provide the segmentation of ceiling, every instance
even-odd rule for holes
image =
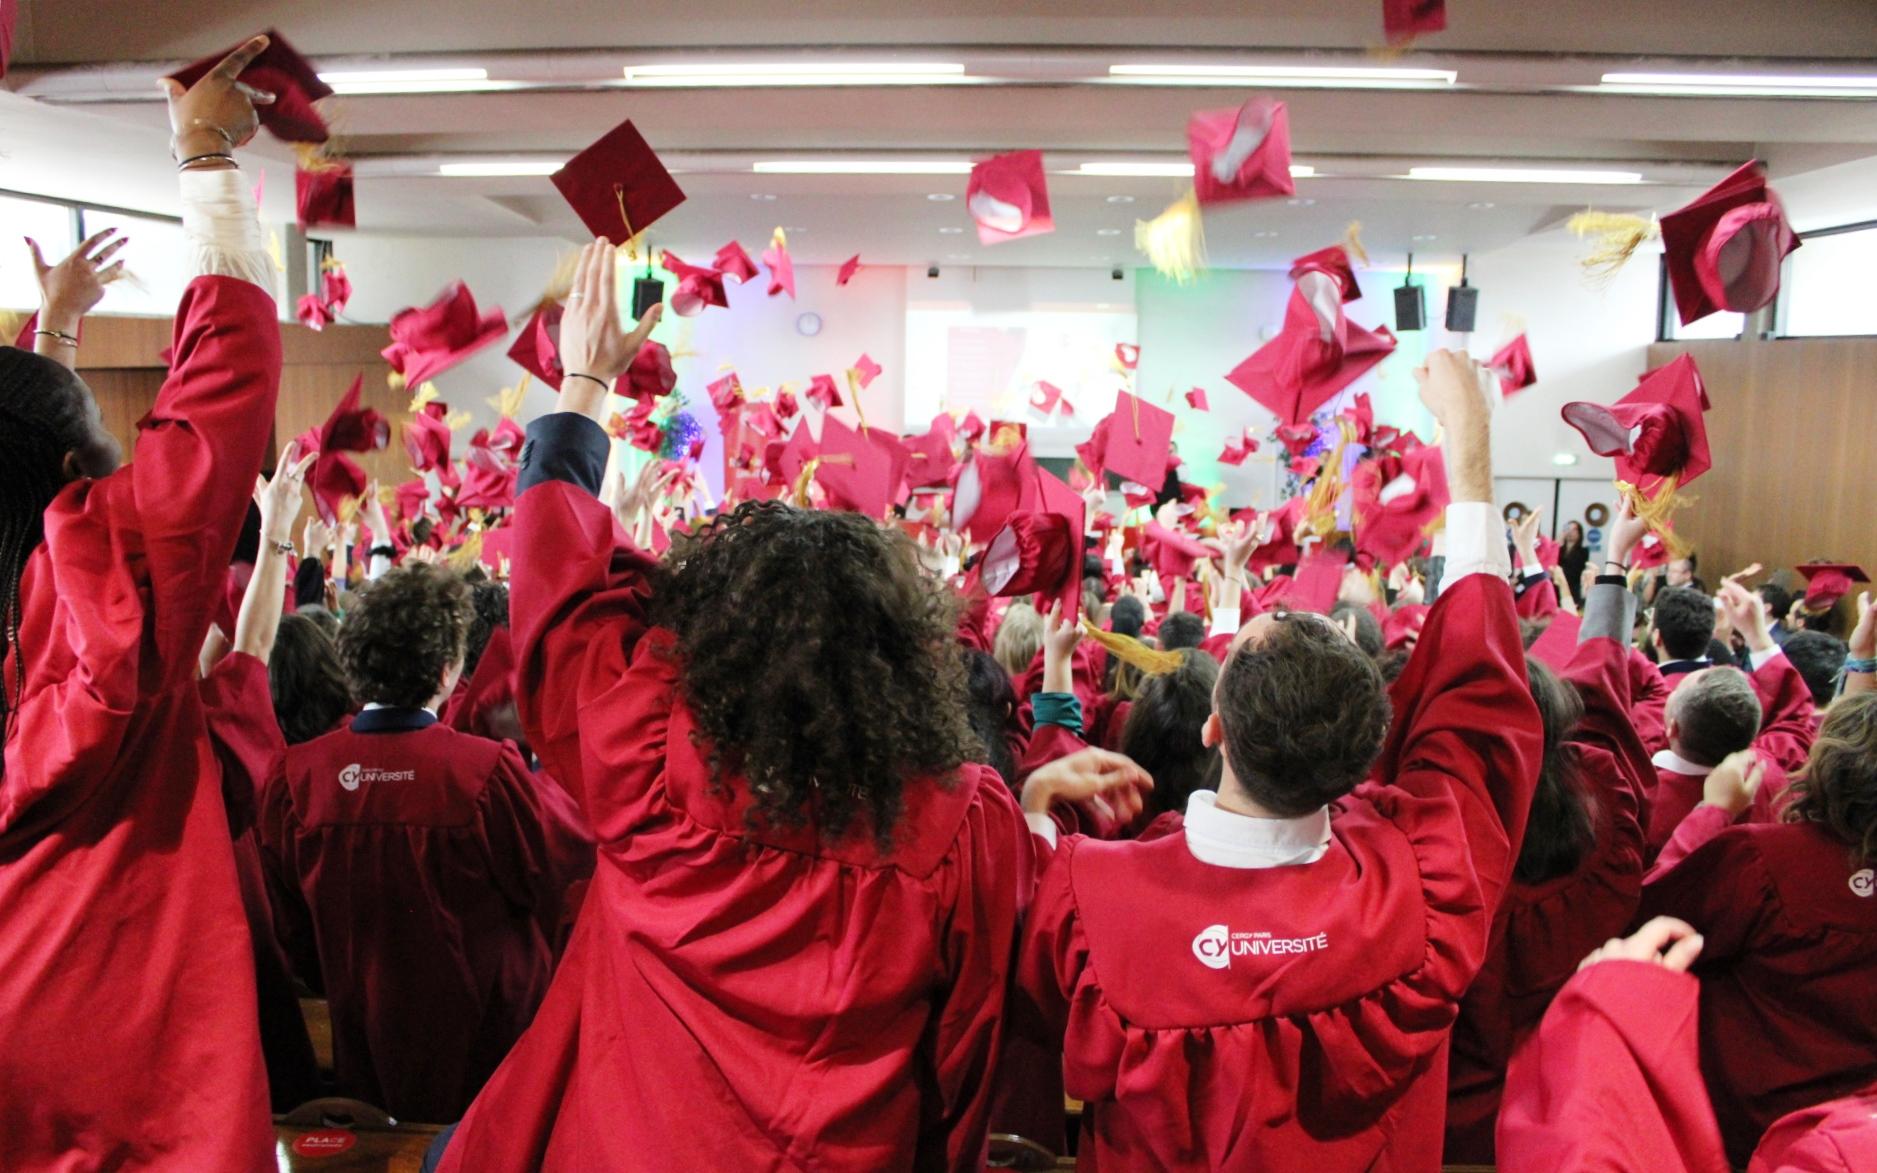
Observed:
[[[1458,84],[1425,92],[1286,88],[1295,159],[1320,173],[1297,181],[1297,197],[1208,211],[1209,260],[1217,266],[1269,266],[1338,238],[1353,219],[1379,262],[1412,251],[1438,260],[1497,247],[1553,225],[1580,208],[1669,211],[1742,162],[1757,155],[1797,190],[1835,192],[1815,176],[1869,176],[1857,163],[1877,159],[1877,101],[1639,96],[1587,91],[1610,71],[1877,74],[1877,4],[1861,0],[1604,0],[1599,5],[1449,0],[1449,29],[1400,52],[1381,50],[1380,0],[1183,0],[1177,10],[1125,0],[1038,4],[961,0],[936,5],[890,0],[696,0],[683,6],[411,0],[329,5],[170,0],[160,20],[125,21],[120,0],[24,0],[15,63],[0,97],[0,188],[28,189],[37,174],[77,188],[105,182],[73,152],[100,139],[160,156],[164,119],[153,78],[275,24],[324,70],[476,65],[521,87],[501,92],[330,98],[327,113],[358,168],[360,229],[462,235],[574,235],[582,230],[544,177],[439,177],[444,160],[561,160],[629,116],[677,174],[690,200],[653,231],[655,246],[708,253],[732,235],[753,246],[784,225],[798,262],[835,264],[856,252],[875,264],[1135,265],[1131,227],[1183,191],[1184,180],[1067,175],[1083,162],[1182,159],[1187,114],[1243,101],[1242,86],[1111,85],[1110,64],[1270,62],[1453,70]],[[1056,233],[994,247],[977,243],[960,197],[963,175],[756,175],[750,165],[775,158],[969,160],[1000,150],[1034,147],[1047,152]],[[623,66],[676,61],[955,61],[999,84],[758,89],[627,89]],[[1402,178],[1411,166],[1485,164],[1616,169],[1643,174],[1641,185],[1425,182]],[[145,206],[134,180],[115,187],[128,206]],[[277,143],[258,148],[288,161]]]

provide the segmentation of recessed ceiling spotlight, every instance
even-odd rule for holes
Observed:
[[[791,234],[804,234],[809,230],[803,226],[784,226],[784,232]]]
[[[929,193],[926,197],[927,200],[933,202],[951,202],[956,198],[954,194],[941,192],[939,193]]]
[[[1496,204],[1490,201],[1472,201],[1465,206],[1472,210],[1489,210],[1495,208]]]
[[[1294,197],[1287,200],[1288,206],[1297,207],[1303,207],[1312,206],[1317,202],[1314,198],[1304,197]]]
[[[750,198],[755,201],[768,202],[776,201],[777,197],[774,193],[751,193]]]
[[[1101,228],[1096,231],[1097,236],[1112,237],[1121,235],[1121,230],[1117,228]]]
[[[1437,235],[1433,234],[1415,234],[1410,238],[1416,242],[1430,242],[1438,239]]]
[[[1252,235],[1254,239],[1270,239],[1275,238],[1280,234],[1276,231],[1264,230],[1254,232]]]
[[[946,254],[946,259],[950,261],[967,261],[971,259],[970,254],[957,253]]]
[[[964,231],[963,227],[951,226],[946,226],[938,229],[938,233],[946,235],[961,235]]]
[[[1106,202],[1110,204],[1119,205],[1131,204],[1135,202],[1135,197],[1128,195],[1113,195],[1106,197]]]

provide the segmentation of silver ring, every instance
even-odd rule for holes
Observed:
[[[567,301],[578,300],[584,295],[580,292],[576,291],[577,292],[570,292],[567,296]]]

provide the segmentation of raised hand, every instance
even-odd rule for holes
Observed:
[[[308,470],[318,455],[316,451],[309,451],[302,455],[297,441],[290,441],[281,451],[272,480],[257,479],[254,499],[259,509],[261,540],[277,547],[291,542],[293,518],[298,514]],[[317,520],[309,519],[307,526],[308,556],[315,556],[310,546]]]
[[[1768,627],[1765,607],[1759,596],[1731,579],[1722,581],[1716,597],[1729,625],[1741,635],[1750,651],[1761,652],[1773,646]]]
[[[679,473],[678,469],[665,469],[661,461],[653,460],[647,462],[632,481],[627,481],[623,470],[616,470],[615,516],[629,533],[636,525],[639,519],[665,498]]]
[[[1439,349],[1428,354],[1426,365],[1414,371],[1423,403],[1447,431],[1451,432],[1468,423],[1482,421],[1490,415],[1495,377],[1489,369],[1471,358],[1467,352]]]
[[[1529,564],[1537,564],[1537,541],[1542,509],[1535,508],[1526,511],[1512,527],[1512,535],[1513,543],[1523,562]]]
[[[1648,532],[1648,523],[1635,517],[1628,494],[1619,492],[1620,503],[1617,512],[1609,526],[1609,543],[1606,553],[1606,561],[1618,563],[1627,568],[1630,563],[1634,550]]]
[[[1849,657],[1859,659],[1870,659],[1877,656],[1877,601],[1869,591],[1859,593],[1856,610],[1857,622],[1848,642]]]
[[[1144,806],[1144,794],[1153,788],[1153,781],[1146,771],[1124,755],[1094,748],[1089,748],[1047,764],[1030,775],[1023,787],[1021,805],[1027,813],[1046,813],[1054,801],[1086,802],[1101,816],[1119,824],[1131,823]]]
[[[1587,956],[1579,967],[1579,971],[1602,961],[1625,960],[1657,964],[1678,972],[1686,972],[1700,954],[1704,942],[1700,934],[1686,922],[1670,917],[1655,917],[1628,938],[1613,938]]]
[[[239,82],[239,75],[270,43],[265,35],[256,36],[237,48],[187,90],[171,77],[158,80],[167,100],[172,130],[172,152],[179,161],[207,155],[225,154],[247,143],[256,133],[259,123],[255,107],[273,103],[274,95]]]
[[[1079,615],[1063,616],[1061,602],[1053,603],[1045,618],[1043,648],[1045,669],[1042,684],[1042,691],[1064,693],[1073,692],[1073,654],[1082,637]]]
[[[1752,748],[1731,754],[1710,772],[1704,783],[1703,802],[1737,816],[1750,806],[1762,782],[1764,766]]]
[[[562,387],[562,409],[596,416],[613,381],[627,369],[662,317],[662,305],[652,306],[629,333],[621,325],[616,302],[616,249],[602,237],[582,248],[561,323],[560,350],[561,364],[570,377]]]
[[[39,244],[30,237],[26,238],[41,293],[40,326],[45,329],[74,334],[80,320],[95,307],[104,295],[106,285],[122,273],[124,262],[107,263],[128,241],[128,236],[104,243],[119,230],[113,228],[94,234],[57,264],[50,264],[44,259]]]

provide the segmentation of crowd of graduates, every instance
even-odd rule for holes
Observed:
[[[616,390],[646,419],[672,382],[650,336],[661,311],[624,312],[615,241],[595,239],[530,324],[519,361],[560,388],[556,409],[522,426],[514,406],[454,458],[452,413],[424,381],[495,334],[463,288],[393,323],[390,359],[415,395],[403,436],[414,479],[380,492],[347,454],[388,444],[392,424],[348,393],[322,427],[271,449],[281,335],[263,236],[234,158],[270,97],[237,80],[269,43],[259,37],[168,93],[192,261],[164,386],[124,462],[76,368],[80,320],[98,301],[118,247],[100,236],[40,272],[46,299],[24,348],[0,348],[0,609],[5,613],[5,758],[0,790],[0,1168],[246,1170],[272,1167],[272,1115],[329,1092],[447,1128],[429,1158],[441,1170],[982,1168],[992,1134],[1106,1169],[1436,1169],[1443,1161],[1528,1169],[1854,1169],[1877,1157],[1877,611],[1854,565],[1809,563],[1797,597],[1748,568],[1706,587],[1671,525],[1677,489],[1708,467],[1699,371],[1677,359],[1613,405],[1570,404],[1565,415],[1619,470],[1600,550],[1493,506],[1492,409],[1530,359],[1434,351],[1415,375],[1438,442],[1378,422],[1365,397],[1314,421],[1309,397],[1373,364],[1355,346],[1303,363],[1294,339],[1342,334],[1356,264],[1342,246],[1299,258],[1293,308],[1307,326],[1249,373],[1293,397],[1279,433],[1304,488],[1276,510],[1225,512],[1180,476],[1168,411],[1124,391],[1061,479],[1031,457],[1019,428],[944,416],[909,438],[829,418],[790,423],[730,379],[711,389],[731,466],[723,502],[704,501],[693,450],[619,467],[636,425],[609,406]],[[310,994],[331,1007],[332,1072],[319,1072],[298,1006]],[[344,302],[343,269],[328,268],[318,305]]]

